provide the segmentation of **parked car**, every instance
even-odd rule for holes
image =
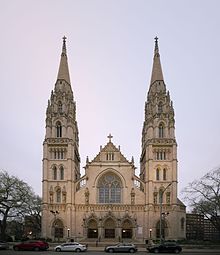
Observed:
[[[138,250],[136,245],[135,245],[131,243],[119,243],[115,245],[106,246],[105,248],[105,252],[111,252],[109,253],[118,252],[127,252],[134,253]]]
[[[7,242],[0,240],[0,250],[4,250],[9,249],[9,244]]]
[[[13,247],[14,250],[32,250],[36,251],[43,250],[47,250],[49,248],[49,244],[47,242],[41,241],[31,240],[27,240],[29,241],[22,242],[18,244],[15,244]]]
[[[165,242],[161,244],[154,244],[150,246],[147,247],[147,249],[149,252],[156,253],[160,253],[171,252],[176,253],[176,254],[181,252],[182,251],[182,247],[176,243],[174,242]]]
[[[87,250],[87,245],[82,244],[75,242],[71,243],[64,243],[55,247],[54,250],[58,252],[63,251],[69,251],[82,252]]]

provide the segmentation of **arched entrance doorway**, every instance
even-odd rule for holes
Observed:
[[[161,236],[163,239],[167,239],[166,238],[168,235],[168,227],[166,222],[163,218],[162,220],[161,225],[161,235],[163,236]],[[156,237],[159,238],[160,238],[160,222],[159,220],[156,225]]]
[[[98,238],[98,225],[96,220],[95,219],[91,219],[88,223],[88,232],[87,234],[88,238]]]
[[[52,236],[54,236],[54,240],[58,240],[58,242],[61,238],[62,240],[64,236],[64,227],[63,223],[60,219],[56,219],[56,221],[55,219],[52,227]]]
[[[121,228],[122,233],[121,234],[122,238],[126,238],[131,239],[132,237],[132,233],[133,235],[132,230],[132,224],[130,220],[127,219],[123,221],[122,226],[122,230]]]
[[[115,238],[115,230],[116,226],[115,221],[111,218],[107,218],[104,224],[105,233],[104,231],[104,235],[106,235],[103,237],[108,238]]]

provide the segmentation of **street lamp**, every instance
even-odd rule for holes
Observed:
[[[150,235],[150,239],[151,241],[152,233],[152,229],[150,227],[149,231]]]
[[[69,240],[70,234],[70,229],[68,227],[67,231],[67,235]]]
[[[159,197],[160,211],[160,243],[162,243],[162,200],[164,192],[165,192],[170,185],[172,185],[172,183],[169,183],[163,191],[162,189],[159,193]]]

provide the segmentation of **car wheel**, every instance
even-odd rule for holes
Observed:
[[[19,248],[17,247],[12,248],[16,251],[19,251]]]
[[[177,254],[181,251],[179,249],[175,249],[174,252],[176,254]]]
[[[33,251],[34,250],[35,251],[39,251],[41,249],[38,247],[34,247]]]
[[[108,251],[109,253],[113,253],[114,251],[114,249],[109,249]]]
[[[54,251],[59,252],[61,251],[61,248],[55,248],[57,249]]]
[[[130,253],[134,253],[136,251],[134,249],[130,249],[129,251]]]
[[[157,249],[154,249],[154,253],[159,253],[159,249],[155,248]]]
[[[78,252],[81,252],[81,249],[78,248],[74,251]]]

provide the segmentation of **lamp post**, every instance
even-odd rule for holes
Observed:
[[[152,229],[150,227],[149,231],[150,237],[150,241],[152,237]]]
[[[164,190],[162,190],[159,194],[159,198],[160,212],[160,243],[162,243],[162,200],[164,192],[165,192],[170,185],[172,185],[172,183],[169,183]]]
[[[67,232],[67,236],[69,240],[70,234],[70,229],[68,227]]]

